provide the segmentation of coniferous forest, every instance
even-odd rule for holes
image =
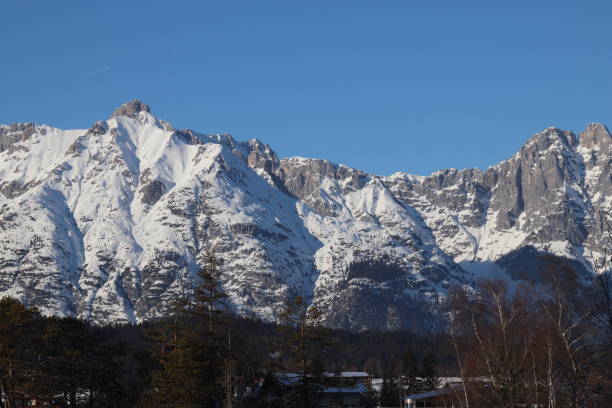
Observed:
[[[236,317],[223,311],[226,298],[219,283],[223,265],[213,253],[206,253],[204,268],[199,272],[201,282],[192,299],[176,299],[166,317],[139,325],[100,327],[72,318],[47,317],[9,297],[0,300],[0,375],[4,407],[16,407],[23,396],[40,398],[53,407],[317,407],[317,391],[326,381],[325,374],[346,371],[365,371],[375,378],[383,378],[380,392],[369,391],[367,406],[401,406],[400,396],[437,389],[440,377],[459,377],[465,386],[452,395],[455,406],[470,407],[598,407],[611,406],[612,316],[609,275],[601,274],[585,289],[579,287],[575,273],[562,265],[552,271],[550,281],[536,287],[521,287],[511,292],[505,284],[496,281],[482,282],[483,291],[477,295],[455,287],[448,301],[449,322],[447,331],[436,334],[370,331],[354,333],[324,328],[317,324],[319,312],[300,298],[290,299],[276,324]],[[278,373],[293,373],[301,380],[291,387],[274,387],[269,379]]]

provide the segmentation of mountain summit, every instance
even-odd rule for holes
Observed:
[[[442,170],[424,178],[400,172],[385,178],[323,160],[302,158],[279,159],[271,147],[256,140],[240,142],[227,135],[208,135],[188,130],[176,130],[167,122],[154,118],[146,104],[134,99],[118,108],[107,121],[96,122],[90,129],[64,130],[29,123],[0,126],[0,295],[10,295],[49,314],[76,316],[101,323],[136,322],[162,315],[174,298],[192,295],[203,252],[211,248],[225,261],[222,284],[229,297],[229,307],[236,313],[273,321],[282,309],[287,298],[300,295],[323,311],[323,322],[329,326],[350,329],[433,329],[439,325],[440,303],[452,286],[474,287],[480,277],[498,277],[512,285],[521,281],[539,282],[550,267],[542,259],[568,264],[586,277],[592,273],[591,259],[599,257],[606,241],[601,211],[610,211],[612,192],[610,134],[602,124],[589,125],[578,139],[573,133],[550,128],[531,137],[515,156],[488,169]]]
[[[123,104],[119,107],[112,113],[110,118],[114,118],[122,116],[126,116],[134,119],[136,115],[140,112],[145,112],[150,113],[151,111],[149,106],[143,103],[137,99],[131,101]]]

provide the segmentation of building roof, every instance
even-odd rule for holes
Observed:
[[[346,378],[369,378],[369,374],[366,372],[342,372],[340,376]]]
[[[354,386],[348,387],[327,387],[325,388],[320,392],[325,393],[365,393],[368,391],[367,387],[363,384],[359,383]]]
[[[371,376],[366,372],[354,372],[346,371],[344,372],[337,373],[331,372],[327,372],[323,373],[323,376],[327,377],[331,377],[352,378],[368,378]]]
[[[370,377],[367,372],[342,372],[340,373],[326,372],[321,375],[329,378],[341,378],[366,379]],[[277,380],[285,385],[291,385],[299,382],[301,378],[301,374],[297,373],[275,373],[274,376]],[[313,377],[312,375],[308,374],[307,377]]]
[[[445,395],[456,392],[458,388],[446,388],[444,389],[440,389],[427,392],[423,393],[415,394],[403,397],[404,402],[405,401],[410,400],[414,401],[415,400],[424,399],[438,396]]]
[[[301,375],[297,373],[275,373],[274,376],[277,381],[283,385],[289,386],[299,384],[301,381]]]

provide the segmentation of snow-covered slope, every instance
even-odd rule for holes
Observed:
[[[223,284],[234,312],[273,321],[287,298],[300,294],[322,310],[326,325],[351,329],[378,328],[430,328],[436,326],[440,302],[451,285],[472,285],[484,268],[522,280],[518,267],[543,251],[573,260],[589,270],[587,252],[601,247],[603,233],[598,211],[610,209],[610,134],[603,125],[590,125],[581,137],[552,128],[532,137],[516,156],[489,169],[445,170],[424,178],[399,172],[389,177],[376,176],[322,160],[298,158],[279,159],[270,147],[256,140],[238,142],[228,135],[206,135],[176,128],[152,115],[148,106],[134,100],[118,108],[108,120],[95,123],[90,129],[66,131],[27,123],[0,127],[0,294],[9,294],[50,314],[77,316],[102,323],[140,321],[162,314],[171,299],[192,294],[201,254],[211,248],[225,260]]]

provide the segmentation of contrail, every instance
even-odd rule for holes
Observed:
[[[96,74],[110,70],[112,67],[108,66],[110,67],[106,67],[87,73],[82,75],[78,78],[82,79]]]

